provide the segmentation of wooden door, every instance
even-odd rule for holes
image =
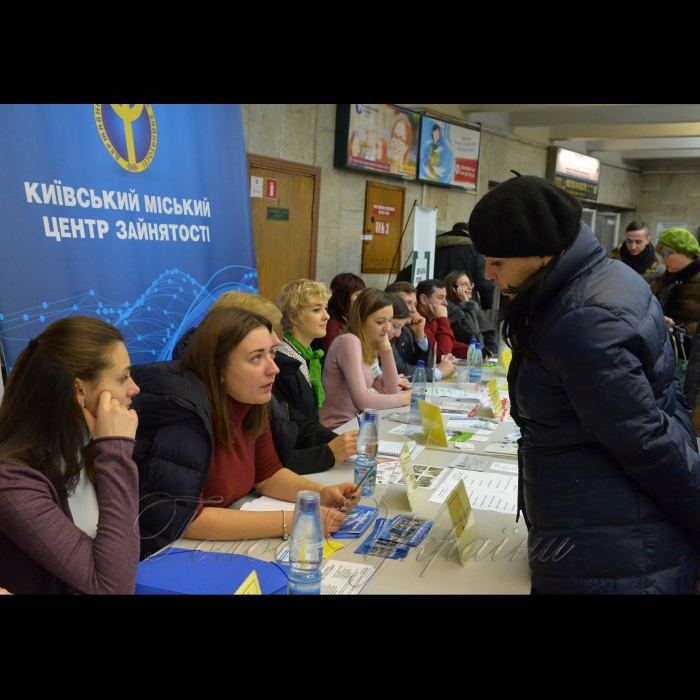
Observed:
[[[401,238],[405,193],[405,188],[368,181],[366,188],[365,223],[363,239],[362,273],[391,273],[400,271],[401,261],[401,253],[399,249]]]
[[[318,208],[321,172],[320,168],[248,154],[250,182],[259,177],[262,185],[262,196],[250,196],[258,276],[259,293],[275,304],[282,286],[299,278],[315,278],[318,219]],[[260,191],[251,186],[251,195],[259,195]]]

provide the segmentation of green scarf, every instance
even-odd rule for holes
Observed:
[[[290,333],[285,333],[284,338],[297,349],[297,350],[308,363],[309,373],[312,387],[316,395],[317,402],[320,409],[325,399],[325,393],[322,386],[321,379],[321,365],[320,360],[324,355],[324,351],[320,349],[315,351],[305,347],[294,337]]]

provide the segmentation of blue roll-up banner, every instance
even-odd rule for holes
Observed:
[[[213,301],[225,290],[258,291],[242,119],[240,105],[0,105],[0,335],[9,367],[28,342],[55,320],[74,314],[100,318],[121,329],[133,364],[169,359],[176,341],[189,328],[198,324]]]

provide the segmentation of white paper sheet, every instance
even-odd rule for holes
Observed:
[[[516,443],[496,442],[491,444],[484,448],[484,452],[508,455],[517,455],[518,448]]]
[[[448,466],[459,469],[463,469],[483,472],[488,466],[490,458],[485,456],[469,455],[460,455],[453,460]]]
[[[438,503],[443,503],[460,480],[464,482],[473,510],[489,510],[499,512],[516,514],[517,508],[517,477],[480,472],[478,473],[458,469],[454,469],[442,481],[439,486],[429,500]]]
[[[267,511],[283,510],[290,511],[295,511],[295,503],[272,498],[266,496],[262,496],[252,501],[244,504],[240,507],[240,510]]]
[[[490,468],[495,470],[517,474],[518,472],[518,467],[517,463],[494,462],[490,465]]]
[[[359,593],[375,572],[375,567],[368,565],[342,561],[327,560],[322,570],[321,595],[355,595]]]

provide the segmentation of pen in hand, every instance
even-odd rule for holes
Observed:
[[[348,503],[355,501],[359,501],[361,497],[357,495],[361,488],[364,482],[368,477],[376,469],[367,469],[364,474],[360,481],[355,487],[355,489],[345,502],[340,508],[341,512],[345,512],[347,507]]]

